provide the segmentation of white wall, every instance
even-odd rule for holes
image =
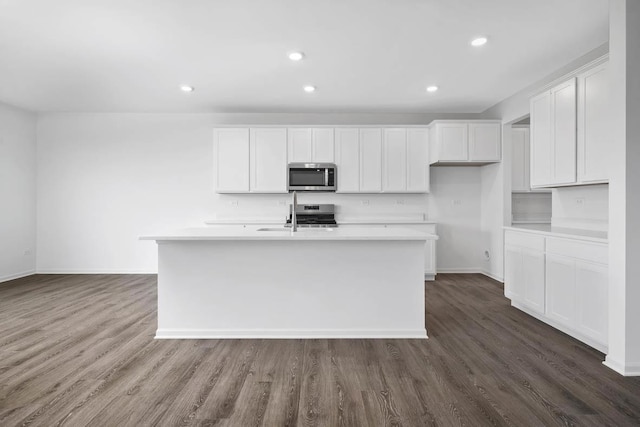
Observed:
[[[504,167],[503,163],[487,165],[482,167],[480,176],[481,184],[481,205],[480,214],[482,238],[481,242],[482,262],[482,272],[498,280],[503,281],[503,248],[504,244],[502,227],[504,224],[504,174]]]
[[[36,116],[23,110],[0,103],[0,282],[27,275],[35,271],[36,229]]]
[[[609,207],[609,187],[607,183],[600,185],[595,185],[557,188],[552,191],[552,225],[558,227],[565,227],[603,231],[608,231]]]
[[[201,226],[206,219],[262,217],[285,221],[289,195],[221,195],[213,192],[212,129],[217,124],[302,124],[386,124],[430,122],[433,118],[428,116],[350,115],[275,115],[161,114],[41,114],[38,126],[38,272],[155,272],[157,267],[155,242],[138,242],[137,236],[169,228]],[[444,230],[455,239],[464,241],[459,250],[452,252],[446,237],[438,245],[438,262],[450,268],[479,271],[477,253],[468,244],[470,236],[479,234],[478,212],[480,192],[477,168],[457,168],[459,176],[451,175],[453,186],[435,181],[443,197],[455,196],[465,202],[451,220],[442,207],[434,212],[431,206],[434,197],[426,195],[368,195],[300,194],[300,202],[336,203],[341,218],[358,216],[420,218],[426,212],[431,219],[444,222]],[[446,231],[458,224],[463,228],[459,231]]]
[[[481,167],[463,166],[439,166],[431,168],[430,217],[436,221],[438,234],[440,238],[437,243],[437,266],[438,272],[478,272],[482,271],[481,224],[480,212],[481,208]]]

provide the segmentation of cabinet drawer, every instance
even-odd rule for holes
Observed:
[[[608,265],[608,246],[604,244],[566,239],[548,237],[546,240],[546,253],[561,255],[605,265]]]
[[[544,236],[537,235],[529,233],[525,233],[506,230],[505,233],[505,244],[510,246],[533,249],[535,250],[544,251],[545,247],[545,240]]]

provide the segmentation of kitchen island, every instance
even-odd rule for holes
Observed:
[[[270,228],[194,228],[141,237],[142,240],[155,240],[158,244],[158,327],[155,338],[426,338],[424,284],[424,241],[438,237],[403,228],[315,229],[300,229],[294,233],[287,229],[274,227]]]

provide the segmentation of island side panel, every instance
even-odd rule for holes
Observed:
[[[158,338],[426,338],[424,296],[423,241],[419,240],[259,241],[159,241],[158,310]]]

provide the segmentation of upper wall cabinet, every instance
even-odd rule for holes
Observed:
[[[286,193],[287,139],[287,131],[283,128],[222,128],[214,130],[214,146],[215,188],[217,193]]]
[[[250,133],[248,128],[223,128],[214,130],[214,154],[215,176],[215,184],[216,192],[223,193],[236,193],[249,192],[250,188],[249,169]]]
[[[436,120],[430,126],[430,145],[431,163],[438,165],[479,165],[501,161],[501,125],[499,121],[474,121]]]
[[[428,135],[426,129],[414,128],[388,128],[384,130],[383,141],[382,191],[390,193],[427,192],[429,187],[428,164]]]
[[[426,128],[335,128],[336,163],[338,168],[338,193],[423,193],[429,191],[428,132]]]
[[[531,104],[531,187],[541,187],[576,183],[576,88],[575,79],[571,79],[533,98]]]
[[[609,121],[608,100],[609,82],[606,62],[580,74],[536,96],[531,99],[531,186],[535,188],[600,183],[608,182],[608,164],[607,133]]]
[[[285,193],[288,191],[286,170],[287,162],[287,133],[286,129],[274,128],[252,128],[250,132],[250,191],[262,193]]]
[[[607,64],[605,63],[577,76],[578,92],[577,141],[577,165],[578,183],[590,183],[607,182],[609,177],[609,153],[608,142],[610,133],[609,112],[609,78]]]
[[[332,163],[335,161],[334,148],[334,128],[290,128],[288,131],[288,154],[289,162],[312,162],[316,163],[327,162]]]
[[[429,190],[429,167],[428,132],[426,128],[359,128],[355,127],[331,128],[285,128],[265,127],[261,128],[220,128],[214,130],[215,187],[217,193],[287,193],[286,176],[287,164],[293,162],[328,162],[337,164],[337,193],[423,193]]]

